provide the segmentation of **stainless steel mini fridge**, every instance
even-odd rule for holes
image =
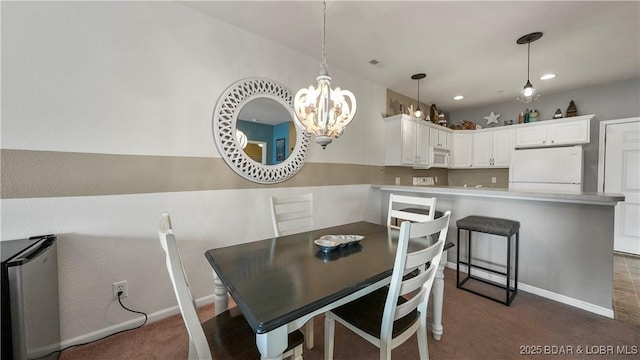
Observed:
[[[60,354],[56,352],[60,347],[60,340],[57,251],[56,235],[44,235],[27,239],[4,241],[0,242],[2,257],[2,359],[12,359],[16,360],[31,359],[57,359]]]

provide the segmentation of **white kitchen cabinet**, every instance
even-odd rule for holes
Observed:
[[[453,140],[452,153],[452,168],[468,168],[472,167],[473,141],[473,135],[472,131],[455,131],[452,135]]]
[[[564,122],[554,123],[548,125],[548,137],[552,145],[584,144],[590,142],[590,119],[584,119],[584,120]]]
[[[515,146],[518,148],[539,147],[569,145],[585,144],[590,142],[590,123],[595,115],[586,115],[575,117],[562,119],[543,121],[521,125],[517,126],[515,138]]]
[[[407,115],[402,114],[385,118],[385,166],[403,166],[424,167],[428,167],[429,133],[429,127],[420,120]]]
[[[475,168],[509,168],[511,152],[514,148],[513,138],[514,136],[514,129],[504,129],[498,130],[488,129],[486,130],[476,130],[473,134],[473,147],[472,166]]]
[[[430,131],[429,144],[434,147],[446,149],[449,149],[448,142],[448,131],[434,127],[430,127]]]

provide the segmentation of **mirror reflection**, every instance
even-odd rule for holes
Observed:
[[[236,123],[237,139],[246,155],[256,162],[268,165],[276,165],[287,159],[295,147],[296,141],[296,129],[291,117],[291,113],[280,103],[271,99],[262,97],[253,99],[243,106],[238,115]],[[241,146],[246,138],[246,146]]]

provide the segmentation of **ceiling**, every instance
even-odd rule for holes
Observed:
[[[531,45],[531,81],[544,95],[606,83],[640,77],[640,1],[390,1],[329,1],[327,5],[326,54],[330,75],[333,68],[339,68],[412,98],[417,97],[417,82],[411,79],[412,74],[423,72],[428,76],[420,82],[420,101],[426,103],[435,103],[440,110],[448,111],[513,100],[527,81],[527,46],[515,44],[522,35],[538,31],[545,35]],[[269,39],[302,53],[320,59],[322,27],[322,2],[315,1],[180,1],[185,5]],[[538,78],[548,72],[558,74],[555,79],[543,81]],[[333,86],[340,85],[340,79],[333,75]],[[451,99],[456,95],[464,95],[465,99],[458,101]],[[309,83],[314,82],[316,74],[309,74]],[[369,64],[372,59],[379,61],[377,65]]]

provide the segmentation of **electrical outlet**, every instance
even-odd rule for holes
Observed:
[[[128,297],[127,280],[118,282],[112,284],[113,294],[113,300],[118,300],[118,292],[122,291],[122,296],[121,294],[120,298]]]
[[[413,177],[412,185],[430,186],[433,186],[434,184],[434,178],[432,177]]]
[[[491,183],[494,183],[494,185],[497,181],[496,177],[491,177]]]

